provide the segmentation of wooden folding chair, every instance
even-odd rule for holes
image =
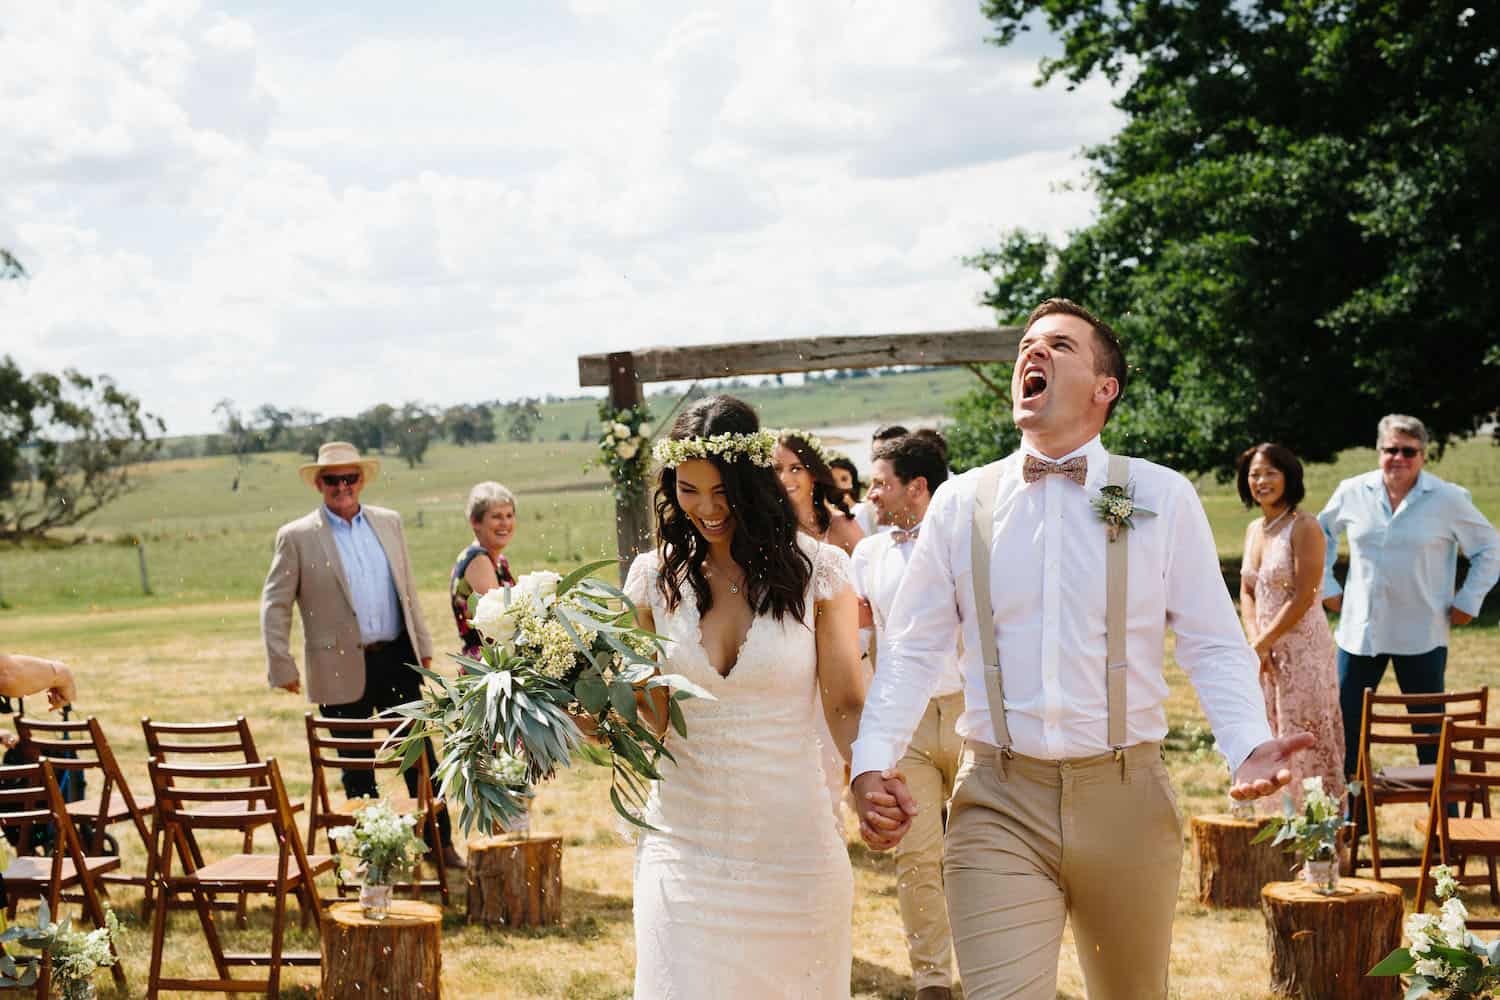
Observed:
[[[1379,767],[1372,761],[1377,747],[1390,746],[1414,747],[1439,745],[1441,722],[1446,718],[1460,723],[1484,725],[1487,721],[1488,687],[1426,694],[1378,694],[1373,690],[1365,690],[1356,774],[1362,785],[1361,801],[1353,804],[1357,825],[1351,852],[1351,873],[1357,875],[1367,867],[1373,879],[1409,885],[1417,878],[1415,874],[1389,874],[1385,869],[1415,869],[1423,863],[1420,855],[1382,855],[1378,829],[1378,810],[1381,806],[1404,803],[1428,803],[1433,793],[1435,765],[1418,763]],[[1360,840],[1366,832],[1369,836],[1369,859],[1359,857]],[[1467,802],[1467,815],[1472,816],[1474,805],[1481,799]],[[1431,732],[1416,732],[1413,726],[1431,726]]]
[[[161,817],[160,847],[156,868],[159,886],[153,909],[149,997],[154,998],[162,991],[263,992],[272,999],[278,994],[282,966],[320,964],[318,953],[288,953],[283,950],[287,896],[298,897],[304,920],[319,913],[321,902],[315,882],[317,875],[334,867],[333,856],[307,854],[294,820],[275,758],[253,763],[216,765],[163,763],[153,759],[147,762]],[[218,975],[215,979],[164,978],[161,973],[167,913],[174,895],[190,893]],[[213,918],[212,895],[244,892],[274,897],[270,951],[265,953],[225,953]],[[245,831],[263,825],[271,827],[277,843],[275,853],[241,853],[200,864],[189,844],[190,837],[203,830]],[[233,969],[247,966],[266,968],[266,980],[235,979]],[[173,873],[173,857],[181,863],[181,874]],[[233,811],[223,811],[222,803],[233,803]]]
[[[1500,749],[1485,749],[1486,740],[1500,741],[1500,728],[1477,725],[1464,725],[1445,718],[1441,730],[1435,783],[1430,801],[1423,855],[1417,884],[1415,912],[1423,912],[1432,867],[1439,863],[1456,867],[1459,885],[1488,884],[1491,904],[1500,904],[1500,886],[1497,882],[1496,856],[1500,854],[1500,819],[1492,818],[1488,807],[1490,790],[1500,784],[1500,768],[1490,772],[1486,765],[1500,764]],[[1449,816],[1451,804],[1479,801],[1484,808],[1482,817]],[[1465,871],[1469,857],[1482,856],[1487,860],[1487,874],[1467,875]],[[1470,929],[1500,929],[1500,919],[1468,918]]]
[[[164,763],[183,762],[218,764],[256,763],[261,760],[250,726],[242,715],[232,720],[200,722],[160,722],[144,716],[141,721],[148,757]],[[148,859],[148,883],[143,901],[143,916],[151,911],[152,897],[149,876],[154,874],[155,860],[159,851],[160,819],[153,813],[152,851]],[[204,803],[202,811],[233,812],[251,808],[252,801]],[[246,895],[240,894],[234,906],[239,927],[246,926]],[[255,825],[246,825],[242,850],[247,854],[254,852]],[[188,845],[200,867],[204,860],[195,838],[189,833]],[[305,803],[296,800],[290,804],[294,814],[302,810]],[[215,908],[229,908],[230,904],[216,901]],[[181,905],[192,906],[185,899]]]
[[[400,771],[400,761],[380,754],[388,740],[411,722],[402,716],[383,716],[366,719],[338,719],[305,714],[312,778],[308,824],[308,843],[315,848],[318,831],[325,831],[330,851],[334,850],[331,830],[354,825],[354,813],[376,801],[367,797],[334,801],[330,793],[330,769],[338,781],[338,770]],[[424,858],[435,867],[436,879],[420,879],[422,861],[418,861],[416,880],[396,884],[418,896],[423,892],[437,890],[444,906],[450,901],[440,839],[437,802],[431,794],[430,773],[425,752],[417,758],[416,796],[386,796],[391,808],[399,815],[416,815],[416,832],[429,846]],[[355,888],[340,878],[337,886],[341,895]]]
[[[97,928],[105,925],[100,878],[120,865],[119,857],[87,856],[64,802],[51,763],[43,759],[40,763],[0,766],[0,829],[18,832],[16,855],[0,877],[5,889],[7,918],[14,921],[18,902],[24,898],[44,898],[56,920],[65,892],[76,891],[85,914]],[[45,954],[40,960],[35,996],[42,998],[49,996],[51,961]],[[115,982],[123,991],[127,984],[123,967],[118,961],[110,968]]]
[[[97,773],[100,782],[97,793],[66,804],[66,809],[84,837],[86,849],[93,855],[105,854],[105,836],[111,826],[126,822],[132,824],[148,857],[151,850],[151,837],[147,818],[154,806],[153,797],[134,795],[125,779],[101,726],[95,717],[70,721],[47,720],[20,716],[15,719],[21,751],[31,760],[49,760],[57,772]],[[111,872],[104,881],[144,887],[149,885],[148,875]]]

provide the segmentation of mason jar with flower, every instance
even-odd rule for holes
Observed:
[[[1301,863],[1301,878],[1317,887],[1320,892],[1331,894],[1337,891],[1339,875],[1339,835],[1344,823],[1342,805],[1324,791],[1322,776],[1314,776],[1303,780],[1304,806],[1299,812],[1289,794],[1283,797],[1283,816],[1271,818],[1251,842],[1256,844],[1269,841],[1296,855]],[[1350,795],[1359,794],[1358,782],[1350,783]]]
[[[368,918],[376,920],[384,919],[388,914],[393,885],[408,876],[427,846],[413,833],[416,822],[415,815],[398,815],[384,799],[355,812],[355,825],[336,829],[330,834],[340,855],[355,865],[354,871],[344,869],[344,878],[359,880],[361,887],[359,900]]]

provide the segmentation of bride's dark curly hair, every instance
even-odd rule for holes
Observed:
[[[797,543],[797,524],[785,491],[770,468],[756,465],[743,455],[732,461],[709,457],[721,475],[727,502],[736,520],[730,547],[733,560],[746,572],[745,595],[755,615],[770,613],[779,621],[789,615],[800,622],[806,620],[806,594],[814,563]],[[686,586],[691,585],[701,617],[712,607],[711,591],[702,568],[710,547],[678,502],[676,469],[664,467],[660,472],[654,502],[658,546],[662,567],[658,585],[667,608],[676,609]],[[715,395],[693,404],[677,417],[669,434],[670,439],[703,438],[722,433],[747,434],[759,430],[759,418],[749,405],[730,395]]]
[[[830,468],[804,438],[796,434],[784,434],[779,439],[779,443],[796,454],[799,462],[811,476],[813,481],[812,495],[814,515],[820,532],[827,533],[832,521],[832,510],[837,510],[845,517],[851,519],[855,518],[848,493],[838,487],[833,478]]]

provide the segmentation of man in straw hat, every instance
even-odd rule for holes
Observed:
[[[297,602],[302,617],[308,697],[325,717],[367,718],[419,697],[420,676],[408,666],[419,661],[430,668],[433,645],[422,613],[400,517],[395,510],[360,504],[360,492],[379,475],[379,461],[365,458],[348,442],[327,442],[320,447],[316,461],[300,466],[301,479],[321,494],[323,503],[310,513],[283,526],[277,533],[272,563],[262,592],[261,619],[270,685],[297,694],[303,687],[290,647],[291,606]],[[376,795],[372,771],[343,771],[344,792],[351,798]],[[439,814],[445,863],[460,864],[452,845],[447,812]],[[416,771],[405,772],[409,793],[416,795]]]

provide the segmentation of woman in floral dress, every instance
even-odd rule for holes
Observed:
[[[1263,515],[1248,526],[1241,577],[1241,611],[1248,637],[1260,659],[1260,675],[1270,727],[1277,738],[1302,730],[1314,734],[1316,744],[1293,759],[1293,780],[1287,787],[1299,809],[1302,804],[1302,778],[1322,776],[1327,793],[1341,803],[1345,790],[1343,723],[1339,708],[1335,643],[1320,601],[1326,543],[1316,518],[1297,509],[1305,494],[1302,465],[1288,448],[1265,442],[1243,452],[1237,464],[1239,492],[1247,507],[1259,506]],[[1274,797],[1264,800],[1269,808],[1280,811]]]

